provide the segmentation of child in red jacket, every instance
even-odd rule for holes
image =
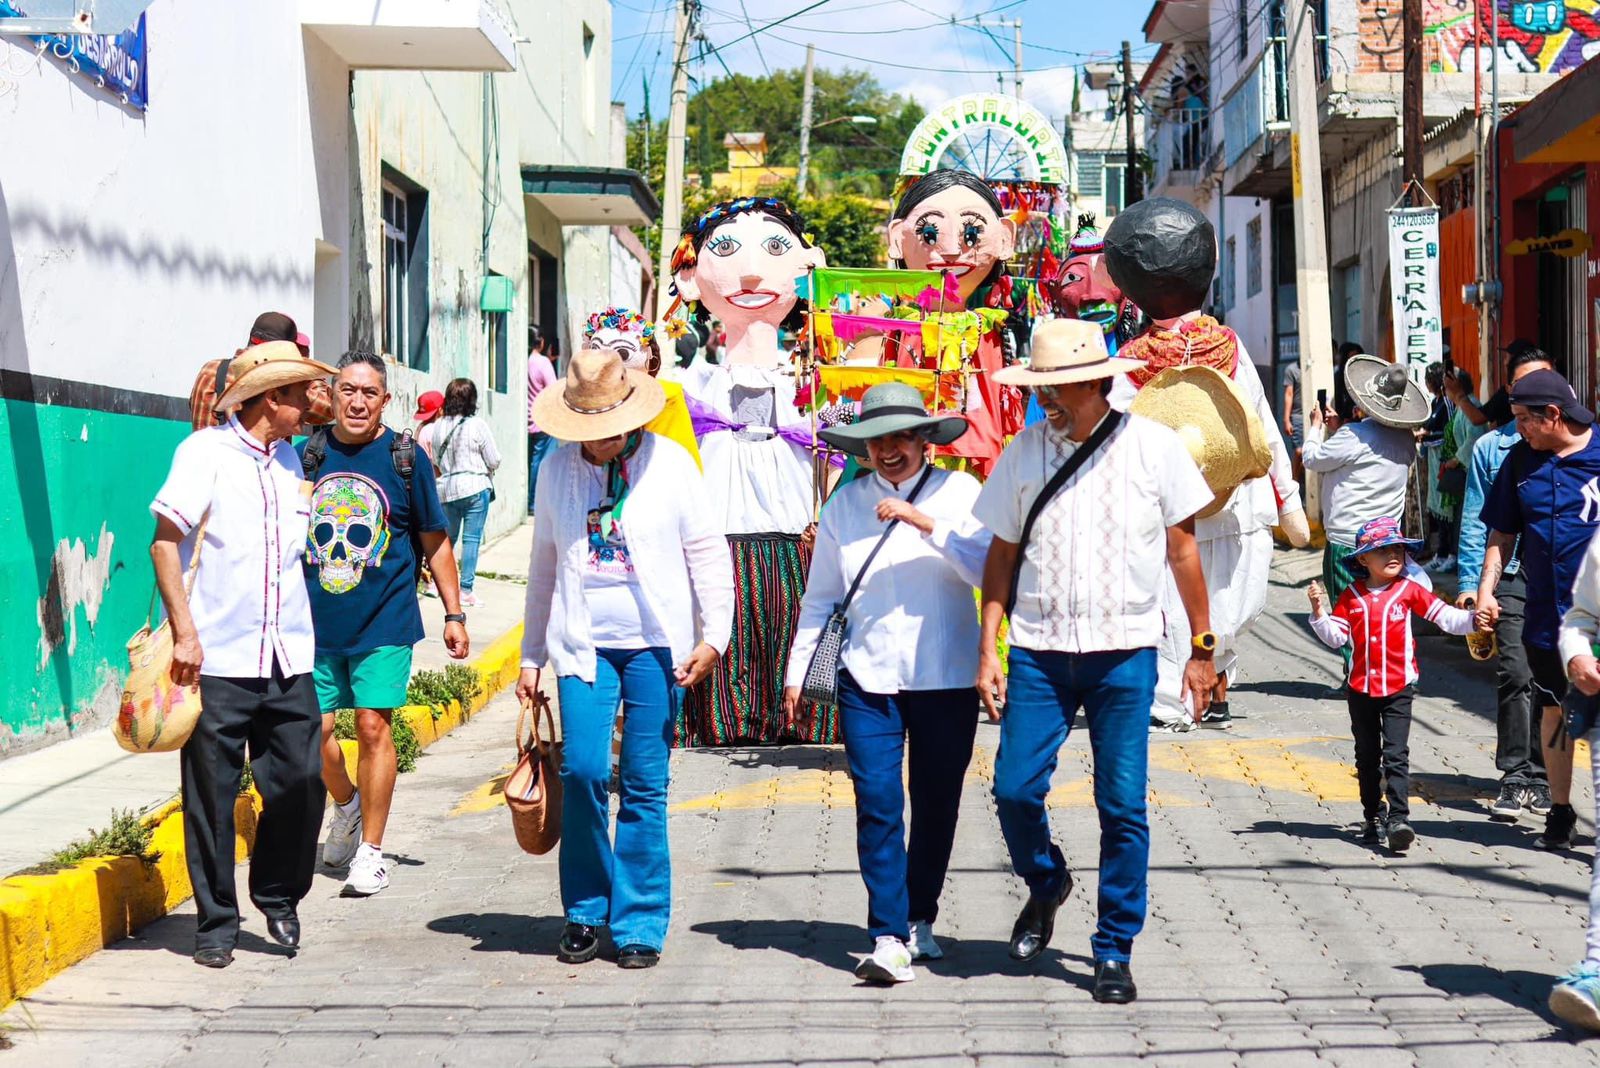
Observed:
[[[1422,542],[1405,539],[1396,520],[1386,517],[1369,521],[1358,531],[1354,558],[1368,576],[1347,588],[1329,613],[1326,594],[1315,581],[1308,590],[1312,606],[1312,630],[1328,646],[1339,649],[1349,646],[1351,655],[1347,691],[1360,795],[1364,812],[1363,843],[1376,844],[1385,830],[1390,850],[1405,853],[1416,837],[1409,823],[1409,736],[1412,700],[1418,672],[1410,617],[1419,614],[1448,634],[1465,635],[1475,627],[1473,613],[1453,607],[1405,575],[1408,550],[1420,547]],[[1386,781],[1388,805],[1384,812],[1380,777]]]

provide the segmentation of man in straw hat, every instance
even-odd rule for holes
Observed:
[[[299,945],[298,901],[310,890],[323,805],[319,750],[320,720],[312,677],[315,638],[300,558],[307,539],[309,487],[289,438],[298,431],[311,405],[307,386],[334,373],[330,366],[305,358],[291,340],[252,346],[236,358],[232,383],[215,403],[218,410],[238,409],[223,425],[197,431],[178,446],[168,477],[150,507],[158,520],[151,550],[158,586],[174,635],[173,680],[180,685],[200,685],[204,711],[181,756],[186,851],[197,911],[196,963],[221,969],[231,963],[240,923],[235,885],[234,812],[247,745],[263,806],[250,873],[250,898],[267,918],[267,933],[282,946]],[[195,553],[201,554],[191,595],[185,592],[185,571]]]
[[[1056,911],[1073,884],[1063,854],[1052,841],[1045,800],[1060,749],[1081,706],[1087,714],[1095,763],[1095,793],[1101,828],[1099,923],[1092,940],[1096,1000],[1122,1003],[1137,996],[1128,961],[1146,912],[1149,833],[1146,811],[1148,725],[1157,677],[1157,646],[1163,634],[1162,584],[1170,566],[1194,637],[1182,684],[1197,717],[1203,713],[1215,682],[1207,592],[1195,545],[1193,517],[1215,497],[1177,432],[1150,420],[1114,411],[1107,400],[1114,375],[1140,367],[1139,362],[1109,357],[1101,328],[1086,321],[1053,320],[1035,331],[1031,365],[1000,371],[1002,382],[1033,387],[1047,418],[1020,433],[1005,450],[979,497],[973,512],[994,534],[984,573],[978,690],[991,718],[1002,721],[994,789],[1001,825],[1017,873],[1025,878],[1031,894],[1013,928],[1010,953],[1018,960],[1036,960],[1050,941]],[[1001,617],[1011,615],[1009,683],[995,651]]]

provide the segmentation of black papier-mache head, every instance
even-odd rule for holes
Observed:
[[[1119,212],[1105,233],[1105,262],[1112,279],[1125,295],[1154,320],[1172,319],[1199,308],[1205,303],[1216,267],[1217,253],[1215,231],[1208,219],[1192,205],[1172,198],[1159,197],[1143,200]]]

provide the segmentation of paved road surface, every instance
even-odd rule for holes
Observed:
[[[1004,942],[1024,891],[1008,870],[988,788],[997,732],[982,725],[939,930],[950,956],[894,990],[860,988],[849,971],[866,946],[863,893],[854,860],[852,792],[837,750],[685,752],[674,756],[672,835],[676,910],[666,956],[655,971],[624,972],[605,962],[567,968],[551,955],[560,927],[555,860],[520,855],[493,785],[508,756],[514,709],[506,698],[424,756],[418,773],[403,777],[387,849],[395,859],[392,888],[372,901],[339,900],[337,878],[322,875],[303,909],[306,948],[292,961],[263,941],[260,916],[249,914],[236,965],[218,974],[191,965],[192,916],[173,916],[57,978],[3,1018],[17,1045],[0,1064],[181,1064],[918,1065],[1012,1064],[1383,1065],[1595,1064],[1600,1042],[1578,1044],[1543,1009],[1550,979],[1582,953],[1592,824],[1585,815],[1579,850],[1558,857],[1534,848],[1535,823],[1490,824],[1484,809],[1495,782],[1490,681],[1453,638],[1422,641],[1425,678],[1412,739],[1420,843],[1403,859],[1358,845],[1351,834],[1358,815],[1345,709],[1330,691],[1336,663],[1305,629],[1303,592],[1314,558],[1283,555],[1270,613],[1252,642],[1250,676],[1233,703],[1250,717],[1235,730],[1152,739],[1152,915],[1134,955],[1142,999],[1130,1007],[1095,1006],[1087,994],[1096,853],[1084,737],[1066,745],[1052,798],[1057,826],[1080,879],[1045,960],[1033,969],[1009,961]],[[1585,786],[1579,812],[1594,812]]]

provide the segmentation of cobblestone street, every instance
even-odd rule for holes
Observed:
[[[294,960],[264,939],[261,916],[249,910],[236,964],[216,973],[192,965],[193,914],[185,909],[59,976],[0,1018],[16,1046],[0,1062],[50,1066],[199,1064],[904,1065],[1111,1063],[1386,1066],[1595,1063],[1599,1046],[1577,1043],[1543,1008],[1551,980],[1582,955],[1593,813],[1586,752],[1578,772],[1579,849],[1555,856],[1535,847],[1536,823],[1491,824],[1486,806],[1495,784],[1492,672],[1468,659],[1463,644],[1419,624],[1423,677],[1412,738],[1417,844],[1405,858],[1360,845],[1346,708],[1333,690],[1338,662],[1306,629],[1304,589],[1317,557],[1280,552],[1269,614],[1257,627],[1233,706],[1246,717],[1234,730],[1152,738],[1152,912],[1133,959],[1141,996],[1131,1007],[1098,1006],[1088,997],[1096,840],[1086,738],[1077,731],[1064,749],[1052,796],[1054,826],[1079,880],[1042,963],[1024,968],[1007,958],[1006,939],[1025,890],[1010,874],[989,789],[997,729],[982,724],[938,932],[949,954],[898,989],[862,988],[851,975],[856,956],[867,951],[864,890],[856,870],[852,792],[840,750],[742,750],[675,753],[672,816],[675,916],[660,967],[628,972],[603,961],[568,968],[552,956],[561,925],[555,858],[520,854],[496,787],[510,759],[515,706],[508,694],[424,756],[416,773],[401,778],[386,850],[394,859],[392,887],[372,900],[340,900],[338,879],[324,873],[302,908],[305,947]]]

